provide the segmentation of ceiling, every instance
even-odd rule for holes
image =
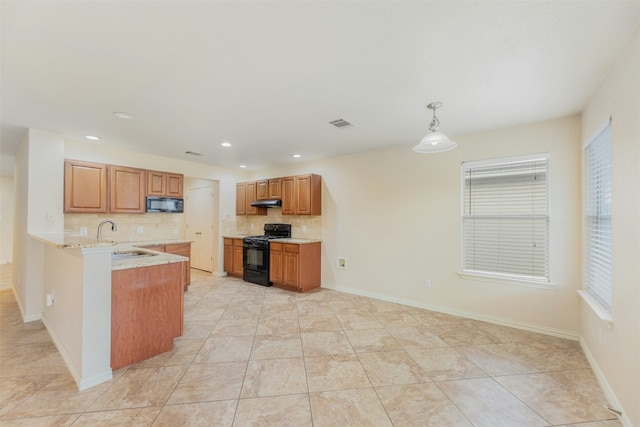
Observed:
[[[640,1],[335,1],[246,2],[216,1],[51,1],[4,0],[1,4],[1,155],[13,155],[26,127],[62,132],[66,139],[83,140],[86,135],[96,135],[104,145],[231,168],[246,165],[248,170],[404,144],[414,145],[426,134],[432,113],[425,105],[436,100],[444,104],[438,112],[440,131],[452,136],[572,115],[582,111],[640,22]],[[340,117],[354,124],[341,130],[328,123]],[[132,120],[116,119],[112,112],[128,112],[136,117]],[[188,156],[185,150],[203,154],[198,157]],[[233,144],[227,149],[220,145],[224,140]]]

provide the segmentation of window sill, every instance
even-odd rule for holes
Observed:
[[[584,290],[577,290],[578,293],[587,304],[594,312],[606,326],[609,329],[611,329],[613,325],[613,319],[610,313],[606,310],[602,304],[597,301],[591,294]]]
[[[511,277],[503,277],[491,275],[487,275],[462,271],[458,272],[460,278],[476,280],[493,283],[504,284],[514,286],[518,286],[542,289],[551,289],[555,287],[554,283],[548,282],[536,281],[523,279],[519,279]]]

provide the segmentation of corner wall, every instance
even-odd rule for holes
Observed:
[[[608,117],[612,117],[612,279],[613,294],[612,306],[613,326],[609,330],[586,303],[581,306],[583,344],[604,384],[605,389],[623,414],[623,422],[628,426],[640,426],[640,401],[638,395],[640,383],[640,191],[640,27],[619,58],[607,79],[597,91],[583,114],[582,126],[584,138],[588,138]]]

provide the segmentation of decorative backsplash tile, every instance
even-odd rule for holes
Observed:
[[[109,223],[102,228],[103,239],[108,240],[113,240],[117,242],[128,242],[170,239],[185,239],[185,223],[184,214],[150,213],[144,214],[119,214],[115,215],[93,214],[65,214],[65,232],[75,235],[81,235],[86,231],[86,235],[93,236],[97,235],[97,227],[102,220],[108,219],[114,221],[117,225],[117,231],[112,231]]]
[[[292,225],[292,238],[315,239],[322,239],[322,216],[302,216],[282,215],[280,209],[269,209],[266,216],[229,216],[222,221],[222,235],[260,235],[264,233],[263,229],[264,223],[284,223]]]

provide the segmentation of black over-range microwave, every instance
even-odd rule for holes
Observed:
[[[177,198],[155,197],[146,197],[146,212],[153,212],[176,213],[183,213],[184,209],[184,200]]]

